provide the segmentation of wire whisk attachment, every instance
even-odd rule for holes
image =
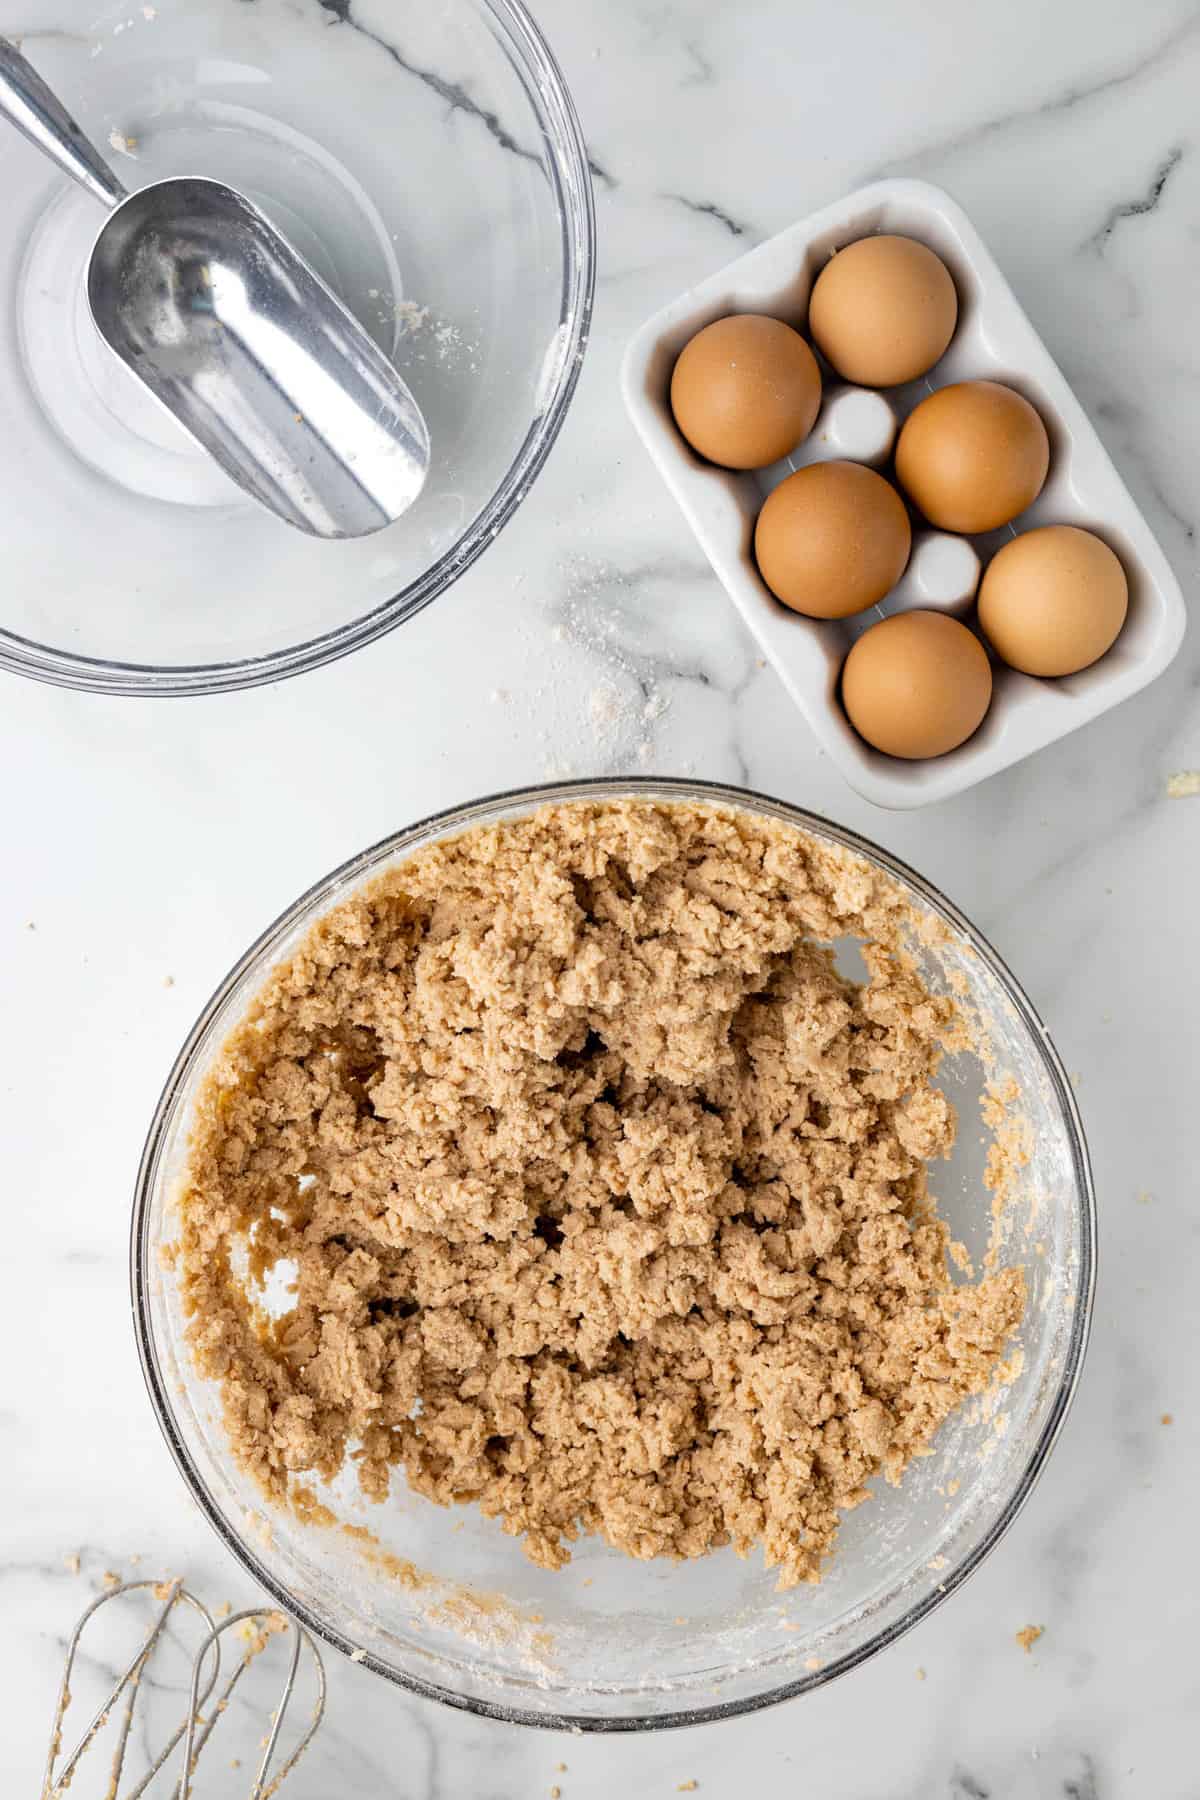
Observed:
[[[122,1583],[96,1598],[81,1616],[70,1639],[52,1727],[41,1800],[62,1800],[83,1759],[114,1716],[119,1719],[106,1800],[139,1800],[183,1743],[182,1764],[173,1792],[173,1800],[190,1800],[196,1765],[244,1675],[274,1642],[291,1642],[284,1685],[260,1747],[262,1751],[249,1800],[270,1800],[306,1751],[324,1716],[327,1683],[322,1660],[309,1633],[277,1611],[253,1607],[216,1622],[207,1608],[177,1580]],[[164,1642],[168,1623],[180,1607],[198,1616],[206,1630],[193,1661],[187,1710],[148,1769],[128,1789],[121,1786],[138,1701],[151,1661]],[[70,1751],[63,1751],[64,1732],[81,1638],[101,1608],[142,1592],[161,1603],[146,1635]],[[283,1761],[276,1766],[286,1718],[294,1696],[302,1657],[310,1659],[316,1693],[312,1713],[301,1735]],[[238,1660],[221,1685],[221,1641],[230,1631],[238,1634]]]

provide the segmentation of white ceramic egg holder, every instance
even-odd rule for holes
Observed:
[[[880,807],[911,808],[954,795],[1062,737],[1138,691],[1164,671],[1181,645],[1186,612],[1178,581],[1084,412],[982,241],[957,203],[932,184],[889,179],[862,189],[774,237],[658,312],[636,335],[625,356],[622,387],[632,420],[721,581],[830,757],[855,789]],[[737,311],[762,311],[804,328],[811,284],[833,251],[878,230],[909,235],[929,245],[949,267],[959,292],[960,314],[954,341],[928,379],[886,394],[899,421],[932,389],[970,378],[994,378],[1022,391],[1042,415],[1051,439],[1051,469],[1041,496],[1017,523],[1017,529],[1070,522],[1098,532],[1118,551],[1130,580],[1130,614],[1115,647],[1089,670],[1053,681],[1036,680],[997,663],[993,704],[981,728],[964,746],[938,759],[908,763],[875,752],[852,730],[837,699],[840,670],[850,643],[880,617],[901,610],[933,606],[962,616],[971,610],[974,576],[967,553],[940,533],[915,533],[913,557],[902,580],[881,605],[844,622],[815,622],[789,611],[765,588],[753,557],[753,530],[764,496],[790,469],[814,460],[845,455],[880,466],[890,455],[886,421],[856,390],[831,389],[813,432],[788,463],[747,475],[721,470],[697,458],[679,434],[669,407],[669,381],[676,357],[693,334],[715,319]],[[983,560],[1014,532],[1010,528],[972,541]]]

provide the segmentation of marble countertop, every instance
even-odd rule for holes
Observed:
[[[130,1187],[163,1072],[216,981],[267,920],[324,871],[401,823],[483,792],[571,772],[658,771],[736,780],[825,812],[880,841],[936,881],[988,934],[1033,994],[1074,1074],[1093,1149],[1100,1203],[1101,1276],[1092,1349],[1078,1401],[1048,1470],[1019,1522],[969,1587],[904,1640],[846,1681],[768,1713],[698,1731],[621,1739],[558,1739],[440,1711],[336,1661],[327,1729],[291,1792],[304,1796],[521,1797],[668,1796],[693,1779],[703,1800],[802,1793],[816,1800],[1195,1800],[1200,1610],[1189,1519],[1200,1477],[1200,1391],[1193,1319],[1200,1215],[1186,1112],[1200,1059],[1199,798],[1168,798],[1169,775],[1200,766],[1200,634],[1193,633],[1168,677],[1111,715],[956,801],[908,815],[880,813],[845,787],[754,650],[627,426],[617,390],[622,345],[648,312],[732,255],[874,175],[916,173],[947,186],[967,208],[1091,415],[1191,595],[1197,571],[1200,472],[1200,10],[1176,0],[1018,0],[984,13],[949,0],[800,5],[794,0],[544,0],[542,17],[577,99],[596,164],[601,260],[594,338],[573,413],[535,493],[497,544],[446,598],[374,648],[292,684],[203,701],[155,703],[100,699],[6,678],[0,698],[6,861],[0,892],[0,1076],[12,1224],[0,1318],[1,1785],[12,1796],[35,1793],[63,1637],[105,1570],[185,1566],[199,1591],[249,1601],[245,1583],[187,1500],[146,1403],[128,1317],[125,1252]],[[1026,1656],[1013,1633],[1034,1620],[1046,1633]]]

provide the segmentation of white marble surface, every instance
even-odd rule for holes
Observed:
[[[0,696],[5,861],[0,893],[0,1079],[8,1173],[0,1373],[0,1787],[15,1798],[35,1791],[62,1638],[102,1572],[138,1556],[188,1571],[200,1591],[242,1599],[245,1586],[187,1500],[145,1402],[128,1316],[125,1251],[130,1185],[157,1088],[192,1018],[234,956],[307,883],[362,845],[433,808],[563,771],[659,770],[741,780],[831,814],[877,838],[939,882],[986,930],[1032,991],[1077,1079],[1099,1178],[1102,1270],[1093,1347],[1079,1400],[1047,1474],[1014,1531],[964,1592],[891,1651],[841,1684],[774,1712],[697,1732],[617,1740],[552,1740],[411,1702],[348,1664],[333,1667],[330,1724],[293,1792],[304,1797],[427,1796],[668,1795],[694,1777],[705,1800],[801,1793],[816,1800],[1179,1800],[1200,1795],[1196,1740],[1200,1619],[1191,1516],[1200,1469],[1200,1395],[1193,1332],[1198,1222],[1190,1112],[1200,1051],[1196,996],[1200,799],[1167,799],[1168,774],[1200,765],[1200,637],[1195,632],[1168,678],[1116,713],[956,802],[907,816],[878,813],[841,784],[754,653],[625,425],[616,382],[622,343],[651,308],[746,245],[879,172],[920,172],[963,201],[1078,390],[1191,593],[1200,513],[1200,147],[1200,11],[1172,0],[1018,0],[984,11],[949,0],[849,0],[832,7],[787,0],[544,0],[544,21],[577,97],[595,156],[602,260],[594,341],[572,418],[535,494],[493,550],[447,598],[370,651],[285,687],[199,702],[113,702],[5,679]],[[1031,1657],[1012,1637],[1028,1621],[1047,1628]]]

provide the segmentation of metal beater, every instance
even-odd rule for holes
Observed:
[[[41,1800],[61,1800],[86,1753],[123,1701],[107,1794],[109,1800],[138,1800],[183,1742],[183,1764],[174,1792],[176,1800],[189,1800],[195,1766],[243,1675],[273,1640],[292,1640],[286,1678],[267,1736],[249,1800],[269,1800],[299,1761],[323,1720],[327,1683],[321,1658],[309,1633],[270,1608],[251,1608],[216,1623],[206,1607],[177,1580],[126,1582],[97,1597],[81,1616],[70,1640],[52,1728]],[[190,1607],[209,1628],[193,1662],[188,1709],[160,1754],[132,1788],[122,1794],[120,1785],[141,1682],[172,1614],[177,1606]],[[102,1606],[139,1591],[148,1591],[163,1604],[144,1641],[69,1753],[63,1753],[63,1729],[71,1698],[71,1685],[80,1639]],[[303,1653],[311,1658],[317,1692],[312,1715],[299,1740],[278,1769],[272,1771]],[[220,1640],[226,1632],[246,1626],[240,1658],[209,1708],[220,1674]]]

